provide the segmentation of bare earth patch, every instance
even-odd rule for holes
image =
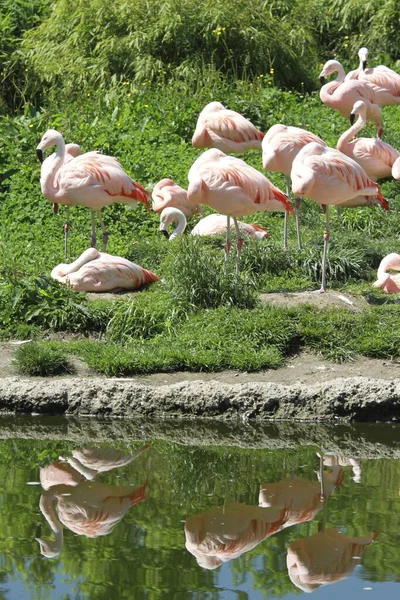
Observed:
[[[262,302],[268,303],[279,306],[293,307],[302,304],[308,304],[321,309],[334,307],[341,308],[346,308],[354,312],[359,312],[370,306],[364,298],[342,293],[338,291],[333,291],[329,290],[323,294],[310,291],[295,293],[284,292],[261,294],[260,298]]]

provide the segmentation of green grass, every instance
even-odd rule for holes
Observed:
[[[31,342],[21,346],[15,351],[14,362],[19,373],[26,375],[43,377],[56,375],[69,374],[74,372],[74,368],[70,360],[65,351],[59,348],[54,348],[49,346],[44,343]]]

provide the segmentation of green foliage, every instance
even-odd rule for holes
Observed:
[[[18,370],[22,374],[33,376],[51,376],[69,373],[73,373],[74,369],[72,364],[66,353],[59,349],[55,349],[42,343],[30,342],[21,346],[16,350],[14,360]]]
[[[170,256],[170,260],[166,267],[166,276],[169,295],[174,302],[183,307],[204,308],[213,308],[223,305],[229,305],[241,308],[250,308],[255,306],[256,302],[254,279],[242,272],[237,278],[232,253],[224,272],[224,258],[222,250],[214,250],[200,238],[196,237],[182,236],[173,242],[175,244]]]

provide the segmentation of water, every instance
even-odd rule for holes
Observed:
[[[400,535],[400,429],[396,426],[324,426],[305,424],[260,426],[193,423],[108,422],[13,418],[0,420],[0,599],[37,599],[234,600],[293,599],[310,592],[315,599],[398,599],[400,591],[400,561],[398,550]]]

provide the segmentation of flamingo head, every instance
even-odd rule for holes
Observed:
[[[182,233],[186,227],[187,221],[185,216],[183,212],[176,208],[170,207],[166,207],[162,212],[160,216],[160,225],[159,229],[165,237],[171,241],[180,233]],[[178,222],[178,225],[174,232],[170,236],[167,229],[169,224]]]
[[[43,136],[39,144],[36,149],[36,153],[41,163],[43,162],[43,150],[44,150],[53,146],[56,145],[58,146],[62,141],[63,143],[63,138],[61,134],[55,130],[49,128]]]
[[[356,116],[361,116],[365,121],[366,117],[367,109],[366,104],[362,101],[361,100],[354,103],[350,116],[350,120],[351,124],[353,124],[355,120]]]
[[[48,538],[34,538],[39,543],[40,549],[41,554],[47,558],[53,558],[57,557],[60,553],[62,548],[62,540],[56,537],[54,541]]]
[[[362,70],[365,70],[367,66],[368,53],[368,49],[365,47],[361,47],[358,52],[358,56],[359,56],[362,68]]]
[[[338,72],[341,66],[339,62],[335,60],[330,60],[325,63],[321,72],[319,75],[319,81],[323,86],[326,82],[326,77],[332,74],[333,73]]]

